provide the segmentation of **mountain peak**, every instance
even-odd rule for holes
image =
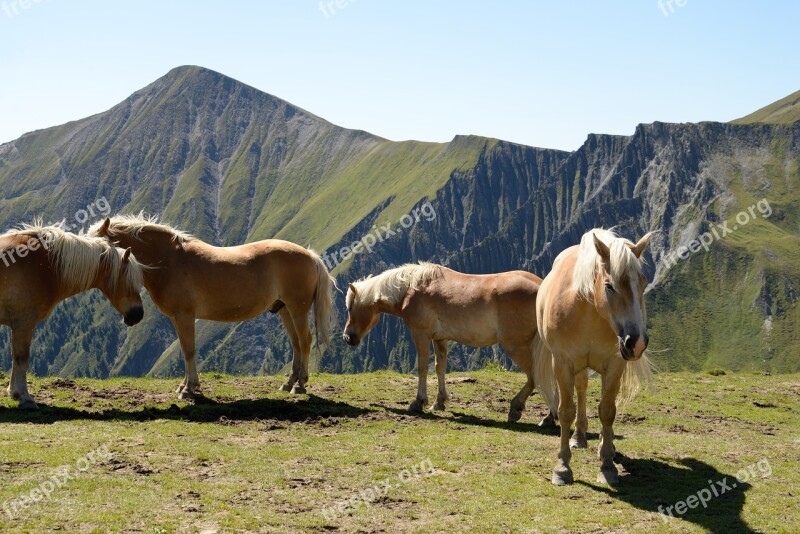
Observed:
[[[193,79],[191,80],[210,79],[220,79],[229,80],[237,84],[246,85],[241,82],[214,70],[204,67],[196,65],[183,65],[171,69],[163,76],[158,80],[167,80],[171,81]]]

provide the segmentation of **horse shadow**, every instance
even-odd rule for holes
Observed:
[[[407,416],[411,415],[420,419],[438,421],[449,422],[489,428],[495,428],[518,432],[527,432],[545,435],[551,435],[558,436],[560,432],[558,425],[541,427],[536,423],[523,422],[519,421],[511,423],[510,422],[480,417],[466,413],[453,411],[445,412],[438,412],[428,411],[421,413],[417,413],[411,412],[407,409],[392,407],[381,404],[374,403],[369,406],[381,409],[394,414],[402,416]],[[588,433],[590,440],[593,435]],[[530,414],[526,414],[530,417],[536,418]],[[594,435],[595,438],[599,436]]]
[[[52,424],[59,421],[78,420],[121,421],[148,421],[160,419],[205,423],[235,424],[239,422],[267,422],[314,423],[339,418],[357,418],[372,412],[371,410],[309,394],[307,399],[299,401],[284,399],[244,399],[227,402],[222,402],[204,397],[184,406],[173,404],[168,407],[148,407],[129,410],[114,408],[103,410],[93,410],[71,407],[56,406],[40,403],[39,410],[32,411],[21,410],[17,408],[0,407],[0,423]]]
[[[576,483],[605,494],[614,499],[623,501],[641,510],[659,514],[665,526],[679,527],[681,520],[687,521],[714,533],[756,532],[741,517],[747,491],[752,487],[749,483],[737,481],[734,476],[723,473],[708,464],[693,458],[679,459],[680,466],[675,466],[661,460],[650,458],[635,459],[627,457],[618,452],[615,457],[615,462],[623,467],[619,486],[612,487],[576,480]],[[691,509],[688,504],[695,504]]]

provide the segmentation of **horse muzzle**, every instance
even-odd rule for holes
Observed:
[[[353,334],[344,333],[343,335],[343,339],[346,344],[353,347],[358,346],[360,341],[357,335]]]
[[[143,319],[144,313],[143,307],[138,306],[128,310],[123,317],[124,323],[129,327],[133,326],[137,324]]]
[[[634,361],[640,359],[649,342],[649,336],[645,335],[643,336],[635,336],[627,335],[623,337],[619,335],[618,340],[620,353],[623,359],[627,361]]]

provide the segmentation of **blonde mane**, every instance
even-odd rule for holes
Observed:
[[[67,232],[57,226],[43,226],[35,224],[23,224],[20,228],[7,231],[1,237],[25,236],[38,239],[47,252],[63,284],[73,290],[79,292],[90,288],[97,277],[99,270],[104,267],[108,270],[107,281],[109,290],[113,291],[120,277],[120,269],[124,268],[122,260],[124,250],[113,246],[104,238],[80,235]],[[127,285],[141,291],[143,283],[143,268],[131,254],[125,274]]]
[[[197,239],[189,233],[177,229],[160,221],[158,216],[147,216],[141,211],[139,214],[116,215],[110,218],[112,228],[122,232],[129,233],[134,239],[139,239],[139,234],[144,230],[153,230],[171,234],[173,239],[182,244]],[[90,227],[89,233],[94,234],[102,226],[103,220]]]
[[[579,247],[578,257],[573,272],[574,289],[578,297],[588,300],[593,299],[595,282],[600,262],[600,258],[596,250],[593,235],[597,236],[599,240],[608,246],[610,251],[610,274],[612,282],[616,287],[623,278],[636,279],[642,271],[642,261],[632,252],[631,248],[634,244],[628,240],[620,237],[611,230],[599,229],[593,229],[583,235]]]
[[[356,289],[356,296],[359,303],[370,305],[382,300],[390,304],[397,304],[404,298],[409,288],[419,289],[440,276],[442,267],[436,264],[425,262],[419,262],[419,264],[408,264],[388,270],[376,276],[363,279],[353,283]],[[348,309],[354,299],[352,291],[348,291],[347,298]]]

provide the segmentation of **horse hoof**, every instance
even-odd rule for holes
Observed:
[[[562,486],[574,483],[574,480],[572,470],[568,467],[560,467],[553,470],[551,481],[554,485],[558,486]]]
[[[555,422],[555,419],[551,416],[553,415],[549,415],[545,417],[538,423],[538,427],[545,428],[554,428],[557,426]]]
[[[176,393],[181,394],[184,390],[186,386],[183,384],[180,384],[176,390]]]
[[[436,411],[444,411],[446,408],[444,403],[442,402],[436,402],[431,406],[431,410]]]
[[[39,408],[35,401],[29,398],[30,399],[26,399],[19,402],[19,408],[23,410],[38,410]]]
[[[197,395],[187,388],[184,388],[183,390],[179,392],[179,399],[188,401],[189,400],[195,400],[197,396]]]
[[[306,388],[302,386],[298,385],[296,385],[291,388],[291,393],[294,394],[305,394],[306,392]]]
[[[292,391],[293,387],[291,385],[287,384],[284,384],[279,387],[279,391],[288,392]]]
[[[583,449],[588,448],[588,444],[587,439],[585,435],[581,436],[573,436],[570,440],[570,447],[574,449]]]
[[[424,413],[424,407],[427,403],[427,399],[425,400],[419,400],[419,399],[412,402],[409,407],[409,411],[413,413]]]
[[[508,418],[508,422],[510,423],[514,423],[520,420],[522,415],[522,411],[520,410],[513,410],[513,409],[509,411]]]
[[[617,469],[613,465],[610,467],[602,467],[597,477],[597,482],[601,484],[615,485],[619,483],[619,475]]]

